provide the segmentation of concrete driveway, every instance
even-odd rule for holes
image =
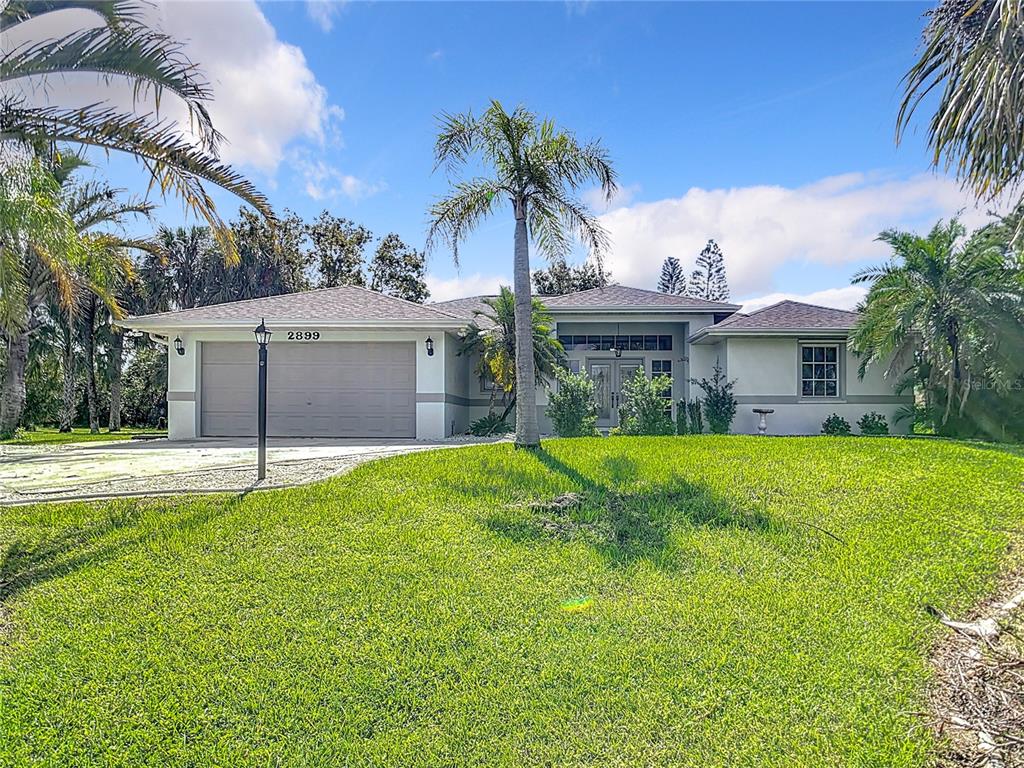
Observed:
[[[134,440],[43,446],[0,446],[0,505],[75,499],[202,492],[235,492],[298,485],[342,473],[365,461],[392,455],[492,441],[460,438],[440,443],[411,440],[335,439],[271,439],[268,443],[267,479],[256,484],[256,438],[210,439],[192,441]]]

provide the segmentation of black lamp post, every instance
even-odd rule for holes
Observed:
[[[260,325],[253,331],[259,347],[258,388],[258,480],[265,480],[266,470],[267,403],[267,346],[271,337],[271,332],[265,325],[265,321],[261,319]]]

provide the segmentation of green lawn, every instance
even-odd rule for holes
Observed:
[[[69,433],[61,433],[55,428],[39,428],[33,431],[20,432],[15,438],[0,441],[0,444],[21,445],[37,445],[103,441],[126,440],[131,439],[135,435],[153,435],[166,436],[166,430],[125,428],[117,432],[111,432],[104,430],[95,434],[90,433],[89,428],[75,428]]]
[[[305,488],[248,495],[11,508],[0,511],[3,594],[0,634],[0,766],[213,766],[569,765],[664,766],[931,766],[936,743],[916,713],[925,708],[929,645],[941,634],[925,605],[959,615],[992,588],[998,571],[1016,563],[1008,548],[1024,526],[1024,459],[1002,451],[947,442],[864,438],[777,439],[703,436],[684,438],[613,438],[547,442],[544,453],[516,452],[507,443],[417,454],[364,465],[347,476]],[[538,503],[572,490],[583,503],[562,511]]]

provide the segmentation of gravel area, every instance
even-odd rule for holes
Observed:
[[[268,451],[267,478],[257,481],[254,448],[247,444],[210,442],[182,448],[166,441],[152,441],[146,446],[99,446],[95,444],[48,446],[4,446],[0,454],[0,506],[52,501],[155,495],[248,491],[301,485],[344,473],[364,462],[411,452],[454,448],[473,444],[499,442],[493,439],[459,437],[442,443],[344,443],[332,444],[321,441],[270,447]]]

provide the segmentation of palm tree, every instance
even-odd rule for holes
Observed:
[[[205,106],[213,94],[195,64],[184,55],[180,44],[160,32],[147,28],[144,22],[145,5],[137,0],[9,0],[0,11],[0,27],[15,40],[26,36],[30,40],[0,53],[0,82],[6,95],[0,98],[0,141],[14,140],[38,147],[62,142],[128,153],[136,157],[148,170],[163,193],[173,192],[193,211],[209,222],[225,253],[235,258],[230,229],[221,219],[202,182],[210,182],[239,196],[270,219],[274,218],[268,202],[245,177],[218,161],[217,147],[220,140]],[[85,107],[37,106],[24,97],[24,93],[45,91],[45,78],[80,73],[95,74],[108,80],[130,81],[136,100],[151,95],[158,111],[143,114],[128,112],[100,103]],[[49,15],[84,9],[96,13],[103,23],[97,27],[76,30],[59,38],[33,40],[20,28]],[[165,90],[183,101],[198,142],[183,133],[176,123],[160,118],[158,108]]]
[[[474,317],[463,334],[460,354],[479,354],[480,361],[475,374],[480,376],[487,375],[496,383],[491,398],[491,408],[498,388],[502,393],[506,406],[501,418],[505,419],[517,400],[517,387],[515,301],[513,293],[507,286],[501,286],[499,296],[482,299],[490,310],[474,310]],[[536,386],[553,377],[557,368],[565,365],[564,349],[559,341],[552,336],[553,319],[540,300],[533,297],[531,315],[531,336]]]
[[[549,120],[541,120],[521,105],[509,113],[495,100],[482,116],[442,114],[435,149],[435,167],[444,166],[450,176],[465,170],[470,161],[480,161],[491,174],[455,182],[452,193],[431,206],[428,250],[439,238],[450,246],[457,264],[459,244],[486,218],[508,203],[515,219],[513,275],[514,279],[517,406],[515,443],[517,447],[539,447],[535,383],[535,359],[527,346],[531,333],[532,308],[529,255],[530,239],[551,261],[566,256],[574,237],[585,243],[598,267],[609,243],[605,231],[586,206],[571,194],[594,180],[609,200],[616,190],[615,175],[605,150],[599,142],[582,143]]]
[[[1020,0],[943,0],[929,13],[921,56],[904,78],[904,92],[897,123],[897,141],[906,132],[917,109],[931,92],[941,89],[928,131],[934,164],[954,168],[959,178],[980,198],[990,200],[1020,182],[1024,171],[1024,133],[1020,128],[1020,117],[1024,112],[1024,9]]]
[[[150,289],[151,300],[155,306],[149,311],[159,311],[169,309],[188,309],[203,305],[207,287],[204,283],[204,273],[215,249],[209,228],[200,226],[170,228],[163,225],[158,229],[156,239],[159,250],[143,267],[147,285]]]
[[[55,295],[62,307],[70,307],[74,298],[74,274],[84,260],[86,249],[75,228],[74,222],[62,205],[60,184],[39,160],[18,148],[0,145],[0,158],[4,166],[0,179],[0,327],[6,347],[6,356],[0,392],[0,438],[11,436],[19,425],[25,402],[25,369],[28,359],[30,336],[42,322],[37,311],[50,295]]]
[[[873,363],[889,363],[889,376],[908,376],[904,384],[921,383],[931,412],[941,415],[936,420],[940,427],[958,428],[949,422],[955,406],[958,420],[964,417],[972,391],[988,385],[1004,386],[1024,372],[1018,352],[1024,345],[1024,284],[1019,264],[1008,248],[1010,230],[1017,226],[1013,220],[983,228],[968,239],[965,228],[956,219],[938,223],[926,237],[893,230],[884,231],[878,238],[892,247],[893,257],[888,263],[857,272],[853,282],[870,283],[870,289],[860,309],[862,317],[850,340],[851,349],[860,356],[860,374]]]
[[[57,175],[58,181],[63,183],[62,205],[70,217],[85,249],[85,256],[70,273],[71,295],[65,302],[58,296],[51,297],[49,313],[63,326],[64,364],[64,389],[59,427],[61,431],[70,431],[75,408],[75,362],[76,340],[81,342],[86,370],[86,390],[91,432],[99,432],[96,371],[96,336],[98,327],[120,317],[122,313],[116,293],[131,278],[132,266],[125,252],[129,249],[153,250],[153,246],[149,241],[126,238],[116,233],[130,216],[149,216],[154,208],[152,204],[123,196],[124,190],[114,189],[104,182],[71,183],[72,172],[83,164],[76,160],[64,160]],[[115,330],[108,341],[119,346],[120,332]],[[112,391],[112,410],[118,408],[116,393]]]

